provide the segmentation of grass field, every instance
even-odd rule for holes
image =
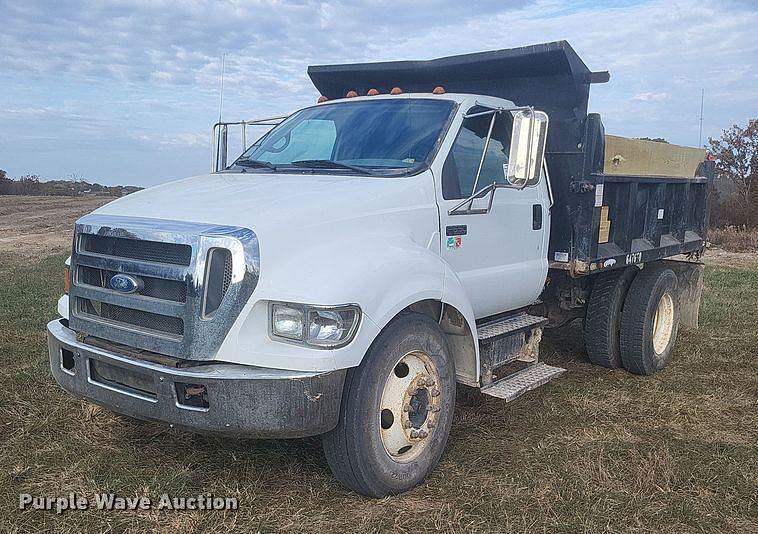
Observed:
[[[509,405],[495,398],[460,400],[447,452],[428,483],[404,495],[375,501],[347,492],[332,479],[317,439],[290,441],[250,441],[200,436],[123,418],[70,397],[55,384],[48,370],[44,323],[54,317],[64,256],[48,257],[26,266],[17,255],[0,256],[0,377],[4,386],[0,406],[0,531],[117,531],[240,532],[281,530],[307,532],[375,531],[600,532],[758,532],[758,330],[758,268],[708,267],[700,331],[682,333],[671,366],[653,377],[644,378],[589,365],[576,327],[549,334],[543,350],[547,360],[569,369],[562,377]],[[19,492],[41,495],[116,493],[125,496],[194,495],[207,492],[240,499],[237,512],[132,512],[76,511],[61,513],[17,509]]]

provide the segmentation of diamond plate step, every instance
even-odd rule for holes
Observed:
[[[530,329],[547,324],[547,318],[531,315],[524,312],[483,324],[477,327],[477,334],[480,342],[487,342],[497,338],[517,331]]]
[[[543,385],[563,373],[565,369],[558,367],[548,365],[544,363],[538,363],[513,374],[505,377],[488,386],[481,388],[482,393],[506,400],[508,402],[513,401],[524,393]]]

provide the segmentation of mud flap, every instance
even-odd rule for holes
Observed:
[[[664,260],[663,264],[670,269],[676,274],[678,280],[680,315],[680,325],[686,329],[690,330],[694,330],[698,328],[698,318],[701,299],[704,282],[704,265],[700,263],[674,260]]]

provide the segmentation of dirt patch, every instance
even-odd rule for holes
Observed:
[[[111,201],[115,197],[99,196],[65,197],[45,196],[29,196],[14,195],[10,196],[0,196],[0,253],[19,255],[31,259],[36,259],[67,250],[71,247],[74,223],[78,218]]]
[[[758,252],[737,252],[727,251],[720,248],[713,247],[707,249],[702,259],[703,263],[707,265],[711,265],[729,267],[740,267],[755,266],[758,262]]]

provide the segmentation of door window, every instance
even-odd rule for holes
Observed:
[[[488,114],[464,119],[458,135],[444,164],[442,176],[443,199],[459,199],[466,198],[472,194],[475,179],[485,146],[487,135],[493,115]],[[510,112],[495,113],[495,121],[477,185],[477,189],[493,183],[506,183],[505,177],[507,173],[512,125],[512,116]],[[474,107],[467,113],[472,114],[487,110],[486,108]]]

